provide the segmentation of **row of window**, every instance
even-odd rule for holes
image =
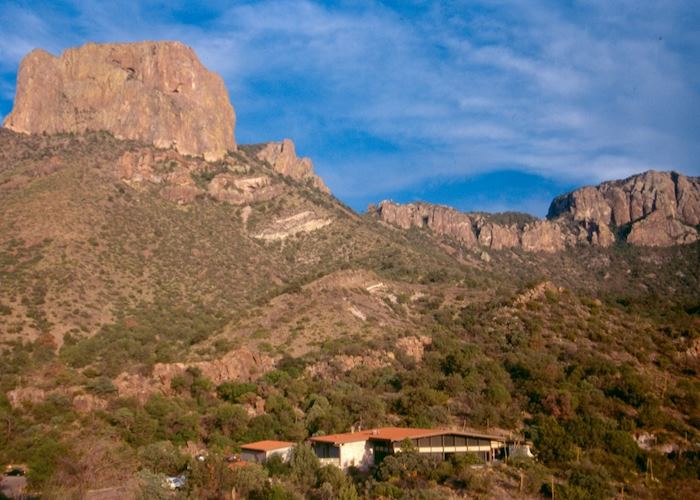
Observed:
[[[319,458],[331,458],[340,459],[340,450],[335,446],[331,444],[327,443],[314,443],[313,447],[315,455]]]
[[[417,447],[442,447],[465,446],[475,447],[478,446],[490,446],[490,441],[486,439],[472,438],[456,435],[441,435],[415,439],[412,440]]]

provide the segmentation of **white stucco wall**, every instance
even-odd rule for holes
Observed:
[[[368,468],[374,464],[373,448],[368,441],[359,441],[357,442],[342,444],[340,447],[340,467],[343,469],[354,466],[364,470]]]

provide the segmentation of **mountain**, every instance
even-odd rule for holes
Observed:
[[[72,69],[36,88],[36,77],[19,77],[13,124],[27,102],[39,107],[26,115],[36,130],[0,130],[0,462],[28,464],[31,491],[53,498],[81,498],[106,488],[120,498],[160,497],[164,475],[187,474],[183,496],[225,498],[234,486],[251,497],[372,498],[417,494],[432,497],[538,498],[549,494],[552,482],[561,498],[610,498],[622,489],[634,498],[691,496],[698,488],[700,440],[700,242],[692,241],[697,232],[697,178],[654,172],[575,191],[554,200],[546,221],[524,214],[462,213],[450,208],[419,203],[401,206],[386,201],[366,215],[356,214],[332,195],[307,158],[298,157],[291,139],[250,145],[214,141],[186,152],[172,130],[201,134],[205,123],[184,120],[172,129],[147,126],[167,119],[171,104],[181,106],[179,117],[198,117],[206,96],[182,100],[151,84],[122,81],[123,71],[104,57],[111,49],[139,56],[129,63],[137,76],[153,66],[166,75],[193,64],[193,52],[179,44],[144,43],[73,48],[50,64]],[[340,475],[313,462],[228,468],[224,459],[246,442],[267,439],[302,441],[314,434],[342,432],[357,426],[475,427],[531,442],[538,459],[518,459],[480,470],[459,458],[434,463],[410,452],[367,474]],[[73,112],[40,96],[60,95],[65,87],[78,107],[88,103],[91,117],[114,113],[113,105],[142,106],[128,138],[117,127],[131,119],[131,112],[85,128],[50,129]],[[233,122],[226,118],[223,126],[204,135],[233,141]],[[122,90],[98,87],[113,77]],[[115,70],[105,81],[93,67]]]
[[[209,159],[221,158],[227,151],[235,149],[235,114],[222,79],[204,68],[191,48],[177,42],[145,42],[125,44],[89,44],[67,50],[58,58],[40,49],[34,50],[23,59],[18,72],[17,93],[13,110],[4,121],[4,127],[23,133],[38,133],[83,132],[89,130],[106,130],[118,138],[139,140],[166,148],[172,147],[182,154],[204,155]]]
[[[698,240],[698,227],[700,223],[700,178],[687,177],[675,172],[661,172],[650,171],[622,180],[605,182],[595,187],[585,187],[558,197],[552,203],[547,216],[549,220],[565,217],[585,226],[594,227],[607,227],[620,233],[629,243],[648,246],[665,246],[691,243]]]
[[[389,201],[383,201],[371,211],[381,220],[405,229],[412,227],[427,228],[436,233],[454,238],[470,248],[480,247],[497,250],[516,247],[529,251],[555,252],[574,245],[585,244],[606,247],[619,240],[642,246],[668,246],[693,243],[698,240],[698,227],[700,223],[700,179],[672,172],[649,171],[623,180],[606,182],[594,187],[584,187],[558,197],[552,201],[546,220],[541,220],[522,214],[506,214],[462,213],[451,208],[423,203],[414,203],[402,206]]]

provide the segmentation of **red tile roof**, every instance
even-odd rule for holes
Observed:
[[[369,438],[369,431],[360,431],[356,432],[314,436],[309,439],[314,442],[323,442],[335,444],[342,444],[354,442],[365,441]]]
[[[241,445],[241,449],[247,450],[260,451],[272,451],[287,448],[295,445],[294,442],[279,441],[271,440],[264,440],[260,441]]]
[[[371,438],[384,440],[399,441],[409,438],[415,438],[429,436],[435,433],[441,433],[434,430],[427,429],[413,428],[386,427],[347,433],[317,436],[311,438],[312,441],[321,442],[326,442],[336,444],[342,444],[369,440]]]
[[[472,437],[477,437],[489,439],[500,440],[501,438],[476,432],[465,432],[457,430],[441,429],[407,428],[395,427],[385,427],[381,428],[359,431],[355,432],[316,436],[310,438],[311,441],[318,442],[323,442],[335,444],[343,444],[362,441],[366,441],[371,439],[384,440],[395,442],[401,441],[405,439],[411,439],[441,435],[446,434],[454,434]]]

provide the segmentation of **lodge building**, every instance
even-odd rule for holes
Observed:
[[[322,465],[331,464],[345,470],[352,466],[365,469],[380,463],[385,457],[401,451],[401,447],[405,440],[410,440],[417,452],[444,460],[453,455],[471,453],[478,456],[487,463],[504,455],[507,444],[503,437],[475,432],[453,430],[388,427],[346,433],[310,437],[310,444]]]

